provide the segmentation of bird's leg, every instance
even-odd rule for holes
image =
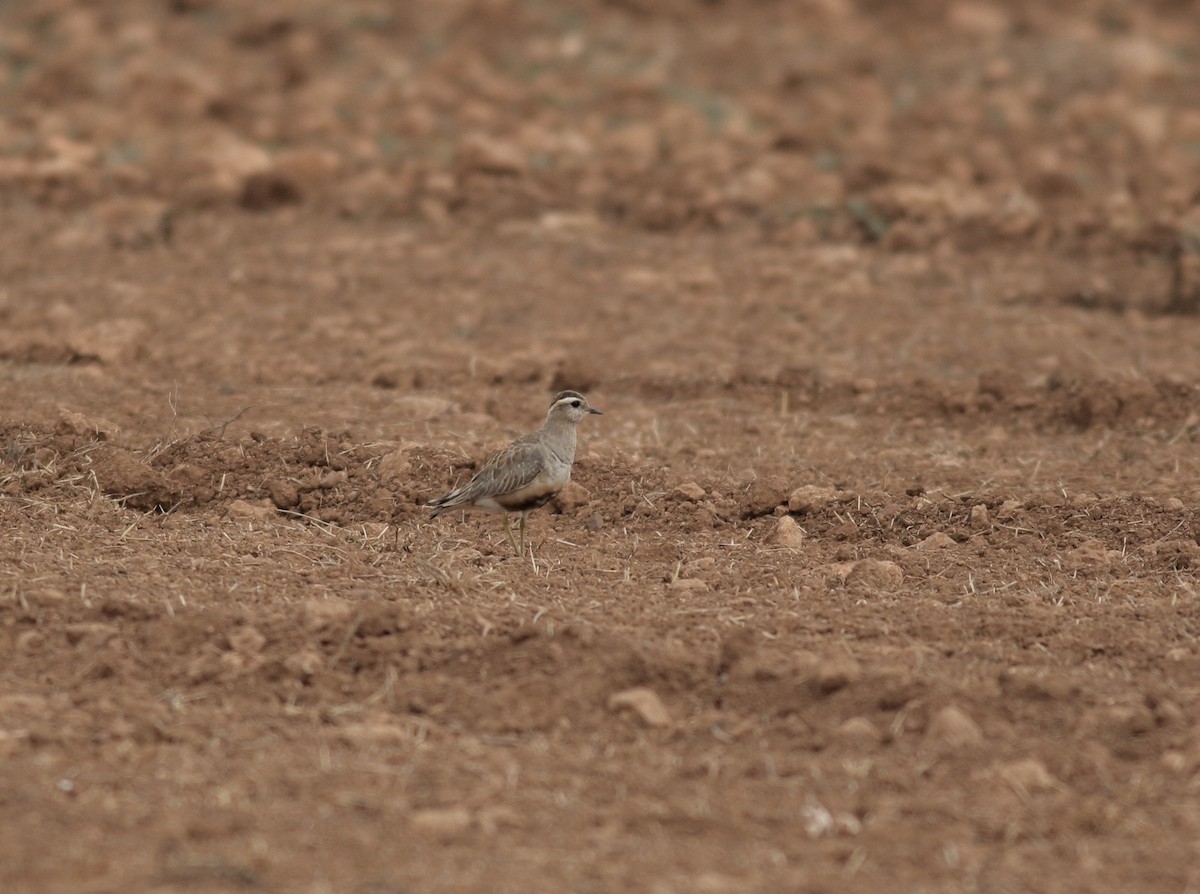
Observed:
[[[520,541],[521,545],[520,550],[520,555],[524,557],[525,551],[525,539],[526,521],[528,513],[522,512],[520,516],[520,523],[519,527],[520,531]]]
[[[509,517],[506,512],[503,517],[504,519],[504,523],[505,533],[509,543],[516,552],[517,549],[517,543],[511,531],[511,527]]]

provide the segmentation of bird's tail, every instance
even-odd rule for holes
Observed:
[[[450,511],[455,507],[468,501],[465,495],[466,487],[460,487],[436,499],[428,501],[425,505],[433,510],[431,517],[435,518],[444,513]]]

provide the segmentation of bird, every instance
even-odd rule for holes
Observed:
[[[603,415],[601,410],[591,406],[582,393],[566,389],[554,396],[541,429],[519,438],[490,457],[468,483],[426,504],[433,509],[433,518],[459,507],[504,514],[505,534],[517,555],[524,555],[526,520],[531,511],[546,504],[569,482],[576,451],[576,425],[589,415]],[[519,513],[520,546],[512,536],[509,513]]]

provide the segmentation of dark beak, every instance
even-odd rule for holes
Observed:
[[[588,413],[598,415],[603,415],[603,411],[594,407],[589,407]]]

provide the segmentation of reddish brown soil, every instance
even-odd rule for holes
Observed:
[[[0,5],[0,573],[0,891],[292,892],[1195,891],[1200,889],[1200,489],[1200,21],[1190,3],[590,1],[434,3],[30,0]],[[552,391],[580,388],[607,413],[583,423],[575,488],[530,519],[534,558],[513,558],[494,516],[429,518],[421,502],[464,480],[491,448],[538,423]]]

